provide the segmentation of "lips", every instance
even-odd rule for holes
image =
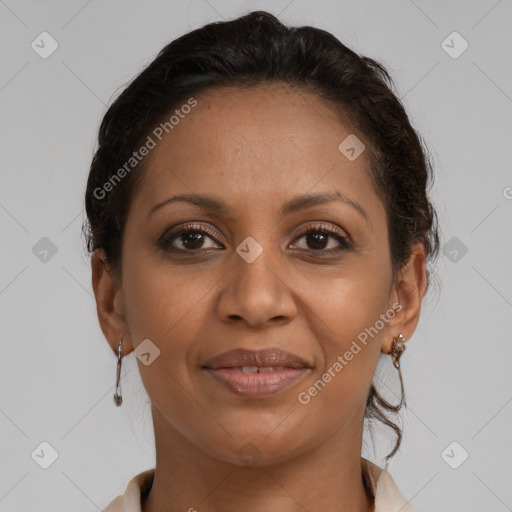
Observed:
[[[270,348],[257,351],[242,349],[237,349],[226,352],[207,361],[202,366],[203,370],[218,383],[233,393],[244,398],[263,398],[285,390],[291,387],[309,373],[312,366],[308,365],[303,359],[296,355],[278,348]]]
[[[259,350],[235,349],[221,354],[206,361],[202,366],[204,368],[216,369],[225,368],[246,368],[245,373],[255,373],[254,367],[260,373],[263,371],[272,371],[268,368],[311,368],[311,366],[298,356],[287,351],[277,348],[268,348]]]

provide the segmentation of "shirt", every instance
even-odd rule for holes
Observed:
[[[374,496],[375,504],[374,512],[414,512],[413,508],[408,503],[408,502],[399,490],[389,472],[385,469],[381,468],[367,459],[361,458],[361,463],[363,475],[368,486]],[[101,512],[141,512],[141,498],[147,494],[151,488],[156,469],[152,468],[138,474],[130,480],[123,495],[118,496]]]

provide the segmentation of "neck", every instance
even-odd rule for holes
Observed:
[[[334,433],[325,443],[287,460],[264,466],[242,467],[211,456],[178,432],[163,418],[157,409],[152,408],[157,459],[153,484],[148,494],[142,499],[141,512],[184,512],[233,512],[241,510],[248,512],[259,512],[263,510],[279,510],[283,512],[294,512],[335,510],[339,512],[372,512],[374,508],[373,498],[367,492],[363,481],[361,463],[362,419],[359,425],[348,425],[341,431]]]

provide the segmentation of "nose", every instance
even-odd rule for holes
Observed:
[[[297,313],[296,303],[293,297],[293,293],[282,265],[278,265],[275,258],[271,261],[265,250],[259,257],[251,263],[249,263],[236,254],[234,266],[222,282],[224,284],[217,303],[217,311],[222,321],[231,323],[235,322],[244,323],[251,328],[259,328],[288,323]]]

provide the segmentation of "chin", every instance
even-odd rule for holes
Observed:
[[[294,439],[290,430],[275,431],[270,433],[255,432],[253,428],[250,432],[235,431],[231,424],[230,432],[232,436],[226,435],[223,442],[219,440],[205,440],[205,445],[209,454],[216,459],[241,467],[263,467],[284,462],[298,455],[309,448],[304,442],[304,439]]]

